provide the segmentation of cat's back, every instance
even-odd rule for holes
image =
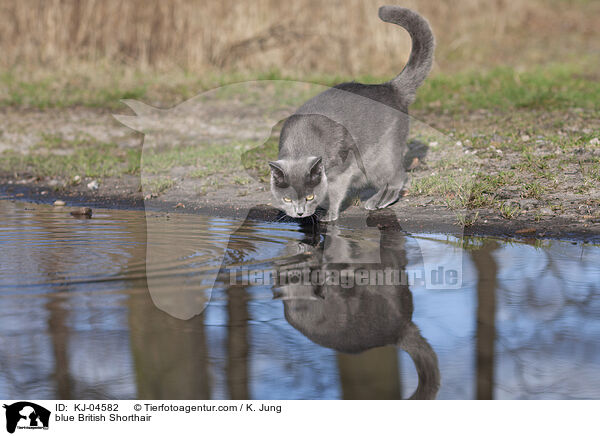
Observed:
[[[377,84],[364,84],[356,82],[346,82],[334,86],[324,91],[306,102],[298,109],[297,113],[304,113],[324,111],[352,112],[371,111],[380,108],[379,112],[387,112],[389,111],[379,105],[383,105],[396,111],[407,112],[408,105],[403,102],[401,96],[396,93],[394,89],[389,83]]]
[[[364,84],[356,82],[347,82],[336,85],[332,88],[339,90],[384,104],[397,110],[402,110],[408,106],[403,104],[402,97],[397,94],[392,86],[388,83],[378,84]]]

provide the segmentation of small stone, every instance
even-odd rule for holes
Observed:
[[[529,135],[522,135],[521,138],[521,140],[525,142],[525,141],[529,141],[531,139]]]
[[[545,215],[554,215],[554,212],[549,208],[542,208],[538,211],[542,214]]]
[[[589,141],[590,145],[600,145],[600,139],[596,137],[594,138]]]
[[[518,203],[522,209],[526,210],[530,210],[538,205],[539,201],[535,199],[522,199],[518,201]]]
[[[438,146],[438,142],[436,141],[431,141],[433,142],[429,142],[429,147],[430,147],[434,148]]]
[[[28,179],[23,179],[16,182],[16,184],[27,184],[32,183],[38,181],[38,179],[37,177],[33,177]]]
[[[66,203],[62,200],[57,200],[52,204],[55,206],[61,207],[66,205]]]
[[[460,140],[456,142],[456,146],[460,146],[459,147],[463,145],[462,140],[461,142]]]
[[[18,193],[14,196],[17,197],[22,197],[25,195],[22,193]]]
[[[48,193],[48,191],[44,190],[39,193],[42,195],[47,195]]]
[[[525,229],[520,229],[515,231],[515,233],[520,234],[524,234],[535,233],[536,231],[536,229],[534,228],[523,228]]]
[[[79,184],[81,181],[81,177],[79,175],[75,175],[77,176],[74,176],[72,180],[74,184]]]
[[[99,187],[99,185],[97,181],[95,179],[87,184],[87,188],[91,190],[97,190]]]
[[[181,203],[177,203],[175,207],[176,208],[185,208],[185,204]]]
[[[75,211],[70,212],[71,215],[77,217],[82,217],[91,218],[92,216],[92,209],[88,207],[83,207]]]

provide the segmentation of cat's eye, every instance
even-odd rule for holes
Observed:
[[[309,194],[311,195],[306,196],[306,200],[309,201],[313,200],[314,199],[314,195],[313,194]]]
[[[287,197],[283,197],[283,199],[284,201],[289,203],[290,202],[292,201],[291,198]]]

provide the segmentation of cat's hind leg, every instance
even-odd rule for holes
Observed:
[[[370,210],[375,210],[384,208],[398,201],[401,198],[408,183],[408,174],[405,172],[398,172],[390,182],[379,188],[377,192],[364,202],[365,209]]]
[[[403,189],[393,188],[387,185],[378,191],[371,197],[365,201],[364,205],[365,209],[370,210],[375,210],[384,208],[396,202],[400,197]]]

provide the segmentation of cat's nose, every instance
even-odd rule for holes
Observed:
[[[297,212],[298,217],[299,216],[301,216],[305,213],[303,212]]]

